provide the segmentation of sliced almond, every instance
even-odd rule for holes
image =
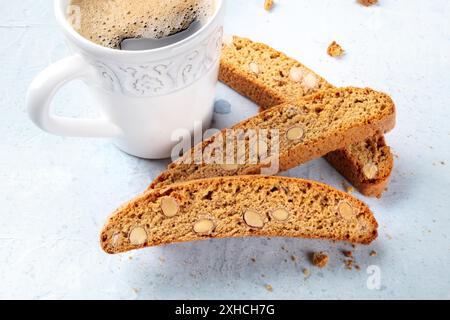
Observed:
[[[232,46],[234,42],[234,36],[229,34],[224,34],[223,39],[223,44],[227,46]]]
[[[290,69],[289,76],[289,77],[292,81],[297,82],[301,82],[303,78],[304,74],[303,69],[302,69],[298,67],[293,67]]]
[[[147,238],[147,233],[143,227],[136,227],[130,232],[129,237],[130,243],[137,246],[142,245],[146,243],[148,239]]]
[[[297,141],[303,139],[305,134],[304,128],[300,126],[297,126],[289,128],[286,134],[287,139],[291,141]]]
[[[378,173],[378,168],[375,164],[371,163],[369,163],[365,165],[362,170],[366,178],[370,180],[375,179]]]
[[[289,217],[289,213],[286,209],[282,208],[279,208],[271,212],[271,214],[270,214],[273,219],[280,221],[286,221]]]
[[[338,209],[337,207],[338,212],[343,218],[347,220],[353,218],[354,216],[354,210],[351,204],[344,200],[338,204]]]
[[[195,233],[200,234],[210,234],[214,231],[215,227],[214,222],[209,219],[201,219],[195,223],[193,229]]]
[[[248,226],[255,228],[262,228],[264,225],[264,219],[256,212],[252,210],[249,210],[244,213],[244,220]]]
[[[317,88],[319,84],[319,79],[318,81],[317,77],[310,73],[311,74],[306,75],[304,79],[303,80],[303,85],[306,89],[310,90],[315,89]]]
[[[167,196],[168,197],[163,197],[161,200],[161,209],[163,213],[166,217],[173,217],[177,215],[179,211],[179,207],[178,203],[174,198]]]
[[[111,244],[113,247],[117,247],[119,243],[120,239],[120,233],[116,233],[112,236],[111,240]]]
[[[249,70],[255,74],[259,74],[260,73],[260,69],[258,64],[254,62],[251,62],[248,67],[249,67]]]

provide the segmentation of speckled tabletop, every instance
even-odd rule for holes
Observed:
[[[168,161],[149,161],[133,158],[121,152],[106,140],[55,137],[42,132],[28,120],[24,103],[25,92],[33,77],[51,63],[70,54],[55,23],[50,0],[0,1],[0,261],[0,298],[66,299],[75,298],[170,299],[227,298],[266,299],[351,298],[450,298],[450,144],[450,19],[450,3],[446,0],[421,1],[381,0],[381,5],[369,8],[357,5],[354,0],[337,1],[331,0],[279,0],[271,13],[264,12],[261,0],[246,1],[228,0],[226,31],[263,41],[298,59],[337,85],[369,86],[390,93],[398,105],[398,127],[386,137],[396,156],[396,164],[389,190],[381,200],[359,197],[370,205],[380,223],[380,238],[369,247],[352,248],[347,244],[295,239],[245,239],[213,240],[154,248],[111,257],[102,252],[98,243],[99,231],[109,213],[125,201],[140,193],[165,166]],[[74,116],[96,116],[96,110],[82,83],[73,82],[58,93],[55,105],[58,113]],[[231,103],[230,113],[222,108],[216,113],[214,126],[219,128],[230,125],[257,112],[257,106],[220,84],[216,96]],[[290,171],[286,175],[318,180],[342,189],[344,179],[323,160],[319,159]],[[318,269],[310,265],[308,252],[324,250],[331,256],[327,269]],[[326,55],[327,44],[336,39],[348,52],[343,59],[334,59]],[[352,249],[359,269],[348,270],[344,265],[343,249]],[[311,273],[308,278],[302,272],[306,267]],[[373,249],[378,256],[368,256]]]

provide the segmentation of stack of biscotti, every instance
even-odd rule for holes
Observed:
[[[318,91],[333,87],[327,81],[297,61],[274,49],[264,44],[235,36],[226,36],[224,40],[224,47],[221,61],[220,80],[238,92],[252,100],[264,109],[295,100]],[[386,144],[381,131],[364,140],[343,147],[326,155],[325,158],[364,195],[380,197],[387,185],[393,168],[393,157],[390,149]]]
[[[317,238],[369,244],[377,237],[377,222],[367,206],[352,196],[320,183],[306,180],[272,176],[277,173],[297,166],[318,157],[325,156],[366,194],[380,195],[383,182],[376,184],[378,175],[389,176],[392,165],[389,166],[389,149],[385,146],[382,135],[395,127],[395,106],[389,95],[367,88],[334,88],[310,70],[269,47],[253,48],[251,52],[265,58],[261,61],[248,54],[233,54],[236,63],[231,63],[231,59],[222,62],[221,79],[259,103],[267,109],[229,129],[225,129],[202,142],[187,152],[157,177],[146,192],[117,210],[108,220],[101,234],[101,246],[107,253],[116,253],[157,245],[214,238],[258,236],[271,236]],[[231,44],[236,51],[245,50],[242,44],[253,45],[248,40],[235,38]],[[233,133],[244,133],[243,145],[235,144]],[[371,176],[369,189],[364,187],[364,180],[357,172]],[[259,138],[255,141],[245,134],[250,132]],[[257,149],[256,160],[252,158],[255,145]],[[265,139],[259,140],[263,132]],[[262,61],[272,65],[267,67]],[[369,162],[377,168],[369,167]]]
[[[360,244],[370,244],[377,236],[377,223],[372,213],[364,203],[347,194],[320,183],[292,178],[261,176],[241,176],[194,180],[148,191],[120,208],[110,217],[101,233],[101,246],[108,253],[114,254],[144,247],[214,238],[261,236],[315,238],[343,241]]]
[[[273,135],[265,142],[267,150],[277,149],[273,156],[255,163],[249,161],[249,149],[245,146],[243,159],[234,158],[232,164],[224,164],[223,160],[214,164],[196,159],[198,149],[202,158],[212,145],[226,154],[226,130],[219,132],[192,149],[174,163],[154,181],[147,192],[118,209],[107,222],[101,234],[101,245],[107,253],[117,253],[149,246],[211,238],[254,236],[272,236],[318,238],[368,244],[377,237],[377,223],[367,206],[352,196],[319,183],[305,180],[260,175],[267,166],[271,167],[275,163],[275,172],[288,169],[342,147],[363,140],[377,132],[386,132],[395,126],[395,106],[388,95],[372,90],[349,87],[324,90],[300,99],[271,108],[231,128],[233,132],[252,130],[276,129],[279,134],[277,138]]]

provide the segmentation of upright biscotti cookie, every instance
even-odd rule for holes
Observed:
[[[223,176],[258,174],[270,174],[263,171],[268,166],[275,170],[269,173],[274,174],[297,166],[315,158],[323,156],[332,151],[364,140],[374,135],[378,132],[387,132],[395,126],[395,107],[393,101],[385,94],[367,88],[363,89],[350,87],[324,90],[300,99],[295,103],[287,103],[272,108],[215,135],[196,146],[171,165],[151,184],[150,188],[157,188],[184,181]],[[227,138],[230,132],[255,132],[259,134],[265,130],[267,132],[275,130],[273,134],[264,141],[264,147],[267,151],[267,158],[257,162],[251,160],[249,144],[245,146],[244,152],[238,154],[239,150],[231,149],[231,156],[227,153],[230,143]],[[223,155],[211,161],[207,156],[214,152]]]
[[[389,147],[386,145],[383,134],[378,136],[369,138],[365,140],[327,154],[324,158],[339,172],[351,182],[363,195],[374,197],[380,197],[382,193],[386,190],[392,170],[394,159]],[[358,158],[354,157],[358,154]]]
[[[283,103],[289,102],[323,89],[333,87],[327,81],[297,61],[274,49],[262,43],[257,43],[245,38],[225,36],[219,79],[238,92],[252,100],[264,109]],[[325,158],[364,195],[380,197],[387,185],[393,168],[393,158],[390,149],[386,144],[383,137],[368,138],[365,144],[360,143],[329,154]],[[368,165],[372,169],[367,171]]]
[[[320,76],[299,62],[286,56],[285,54],[274,49],[262,43],[253,42],[248,39],[235,36],[225,36],[222,52],[219,79],[221,81],[239,93],[247,97],[256,103],[263,109],[267,109],[280,104],[295,100],[318,91],[326,89],[333,88],[333,86]]]
[[[260,236],[316,238],[347,241],[353,243],[370,244],[377,236],[377,222],[368,207],[362,202],[347,194],[320,183],[292,178],[261,176],[240,176],[238,177],[224,177],[193,181],[171,185],[165,188],[151,190],[121,207],[109,218],[101,234],[101,246],[107,252],[113,254],[144,247],[214,238]]]

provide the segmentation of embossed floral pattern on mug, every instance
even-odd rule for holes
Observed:
[[[97,70],[99,74],[100,85],[108,91],[119,92],[127,95],[144,97],[161,95],[170,93],[188,86],[200,78],[210,70],[220,56],[221,50],[221,41],[223,34],[223,28],[219,27],[198,47],[189,52],[160,61],[139,65],[123,65],[111,64],[107,62],[101,62],[93,61],[92,64]]]

